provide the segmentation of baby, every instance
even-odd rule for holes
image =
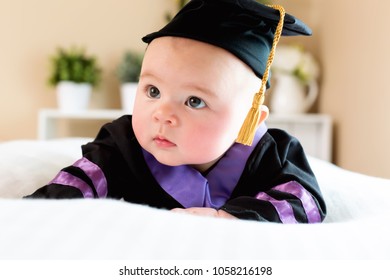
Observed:
[[[265,122],[269,113],[267,107],[262,105],[265,88],[269,86],[268,73],[280,35],[310,35],[310,29],[297,19],[285,13],[282,7],[268,7],[251,0],[191,0],[164,29],[142,38],[148,45],[143,61],[133,114],[124,116],[108,124],[104,125],[94,141],[82,147],[83,157],[72,165],[65,168],[50,182],[28,197],[39,198],[113,198],[175,211],[211,216],[288,223],[317,223],[324,219],[326,212],[325,204],[316,180],[298,140],[281,130],[266,128]]]

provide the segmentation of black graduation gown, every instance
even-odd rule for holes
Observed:
[[[264,221],[281,222],[279,215],[272,203],[254,198],[260,192],[265,192],[274,199],[288,201],[292,208],[296,221],[300,223],[308,223],[308,218],[301,200],[291,194],[271,189],[286,182],[296,181],[309,192],[317,208],[322,222],[326,214],[325,203],[314,175],[309,165],[303,150],[297,139],[278,129],[269,129],[261,139],[248,159],[244,170],[230,197],[221,209],[239,218],[244,219]],[[142,150],[134,135],[132,127],[131,116],[127,115],[103,126],[94,141],[82,146],[83,157],[96,164],[102,170],[107,181],[107,198],[122,199],[129,202],[149,205],[153,207],[169,209],[184,207],[166,192],[153,177],[144,158]],[[83,194],[77,188],[60,184],[50,183],[33,193],[27,198],[82,198]],[[84,181],[93,189],[94,196],[99,197],[91,180],[82,169],[75,166],[68,166],[62,170]]]

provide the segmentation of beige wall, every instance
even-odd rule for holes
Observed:
[[[321,87],[321,96],[318,104],[320,112],[329,114],[333,117],[335,124],[335,162],[343,167],[351,170],[373,175],[390,178],[390,165],[387,161],[390,157],[390,112],[389,108],[390,100],[389,66],[390,62],[390,42],[387,17],[390,9],[390,2],[378,0],[367,1],[359,0],[303,0],[299,1],[280,1],[288,2],[290,10],[302,11],[302,17],[310,23],[314,31],[313,40],[309,46],[317,55],[322,62],[323,72]],[[305,5],[296,5],[305,1]]]
[[[331,1],[328,6],[318,0],[318,9],[323,10],[322,19],[331,18],[329,26],[323,25],[321,30],[320,51],[323,61],[325,71],[321,109],[333,115],[337,124],[336,131],[336,158],[338,163],[346,168],[379,176],[390,178],[390,166],[389,162],[390,154],[390,112],[389,108],[390,98],[389,68],[390,64],[390,42],[388,26],[388,12],[390,8],[390,2],[378,0],[367,1],[357,0]]]
[[[123,51],[128,48],[143,49],[144,45],[140,40],[141,36],[154,30],[164,22],[164,13],[172,6],[173,0],[56,0],[34,0],[30,1],[18,0],[0,0],[0,41],[1,45],[0,60],[0,140],[36,137],[37,113],[40,107],[55,107],[55,99],[54,90],[46,85],[48,73],[48,57],[57,46],[84,45],[88,51],[97,55],[104,69],[104,81],[93,96],[93,108],[119,108],[118,84],[113,73]],[[288,10],[309,24],[315,33],[312,37],[297,39],[320,59],[323,69],[323,75],[321,83],[321,94],[317,107],[321,113],[331,114],[335,123],[335,162],[345,168],[364,173],[390,178],[390,165],[387,160],[390,156],[390,111],[387,107],[390,102],[390,84],[387,77],[390,60],[390,39],[388,39],[385,19],[390,8],[390,2],[378,0],[367,1],[359,0],[298,0],[292,1],[282,0],[277,2],[283,4]],[[297,38],[283,39],[288,42]]]
[[[87,52],[97,56],[104,72],[103,83],[96,90],[93,96],[92,106],[96,108],[119,108],[119,86],[115,76],[115,68],[124,50],[129,49],[143,50],[145,44],[141,42],[141,37],[154,30],[165,22],[164,15],[175,3],[171,0],[33,0],[29,1],[21,0],[0,0],[0,137],[0,141],[18,138],[36,138],[37,122],[37,114],[40,107],[56,107],[55,90],[47,85],[47,80],[49,73],[49,58],[55,51],[57,47],[68,47],[74,45],[86,47]]]

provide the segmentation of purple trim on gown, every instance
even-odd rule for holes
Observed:
[[[321,222],[321,218],[318,207],[313,198],[311,194],[301,185],[298,182],[294,181],[290,181],[290,182],[283,184],[277,186],[272,189],[292,194],[300,200],[304,209],[309,223],[319,223]]]
[[[108,190],[107,187],[107,181],[105,176],[103,172],[98,165],[94,163],[83,157],[74,163],[73,166],[80,168],[91,180],[95,188],[97,194],[99,198],[103,198],[107,197]],[[74,187],[80,190],[83,194],[84,198],[93,198],[94,196],[93,192],[90,186],[85,182],[81,179],[65,171],[60,171],[57,175],[50,183],[65,185]]]
[[[103,198],[107,197],[108,190],[107,187],[107,181],[105,176],[103,172],[100,168],[99,166],[94,163],[83,157],[74,163],[73,166],[77,167],[83,170],[86,175],[90,178],[94,186],[99,198]]]
[[[298,198],[301,202],[307,217],[309,223],[317,223],[321,222],[321,217],[317,206],[313,198],[310,194],[302,185],[295,181],[291,181],[274,187],[270,190],[276,190],[282,192],[291,194]],[[274,198],[263,192],[260,192],[256,197],[257,199],[265,201],[269,201],[274,207],[277,212],[282,223],[297,223],[291,205],[285,200],[278,200]]]
[[[94,198],[94,194],[90,186],[82,180],[79,178],[69,173],[62,171],[60,171],[53,180],[50,181],[49,184],[57,184],[69,186],[79,189],[82,193],[84,198]]]
[[[287,223],[291,224],[294,223],[298,223],[295,218],[291,204],[290,204],[285,200],[278,200],[270,196],[266,193],[264,192],[260,192],[260,193],[256,195],[256,198],[263,201],[267,201],[271,203],[275,209],[282,223]]]
[[[267,130],[266,124],[262,124],[256,132],[252,146],[247,146],[235,143],[231,147],[208,174],[204,177],[199,171],[187,165],[175,166],[168,166],[160,163],[148,152],[143,150],[145,160],[151,171],[154,177],[163,189],[186,208],[193,207],[209,207],[217,209],[224,205],[230,196],[238,182],[245,167],[247,160],[254,149]]]

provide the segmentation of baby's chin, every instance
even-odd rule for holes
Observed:
[[[159,163],[169,166],[175,166],[186,165],[189,163],[188,162],[174,155],[170,152],[164,151],[157,151],[157,152],[152,150],[150,151],[147,150],[148,152],[152,154]]]
[[[169,166],[173,167],[186,165],[191,167],[199,171],[200,172],[204,172],[206,171],[217,162],[217,160],[209,161],[206,162],[202,161],[187,160],[176,158],[175,160],[172,156],[166,155],[156,154],[156,155],[152,153],[152,154],[156,159],[159,163]]]

